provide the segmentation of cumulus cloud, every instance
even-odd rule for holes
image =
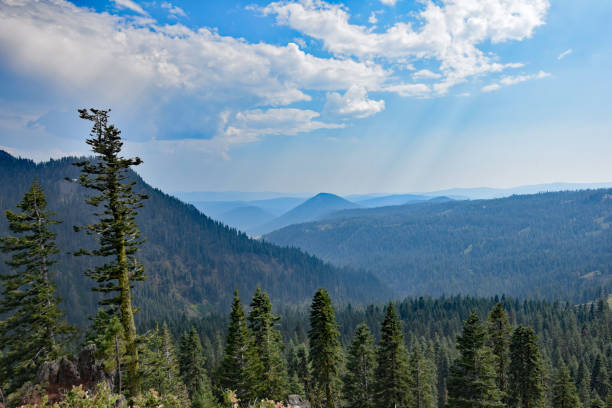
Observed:
[[[506,76],[502,78],[498,83],[493,83],[482,88],[482,92],[490,92],[498,90],[503,86],[509,86],[532,80],[546,78],[551,76],[551,74],[543,71],[539,71],[538,73],[526,75]]]
[[[334,92],[327,94],[326,110],[333,114],[344,116],[348,116],[360,118],[364,118],[382,111],[385,107],[385,100],[374,100],[368,99],[367,90],[354,84],[346,91],[344,95]]]
[[[385,5],[392,6],[394,6],[396,4],[397,0],[380,0],[381,3]]]
[[[147,14],[142,7],[133,1],[131,0],[112,0],[115,4],[117,7],[131,10],[142,15],[147,15]]]
[[[436,79],[441,77],[442,75],[438,73],[435,73],[429,70],[425,69],[415,72],[412,76],[415,80],[426,79]]]
[[[560,54],[557,58],[559,60],[561,60],[572,53],[573,51],[573,49],[568,49]]]
[[[477,2],[470,0],[443,0],[440,4],[429,1],[418,15],[419,24],[415,30],[412,23],[398,22],[383,33],[373,32],[366,27],[349,23],[350,15],[343,6],[315,0],[304,0],[300,2],[289,2],[283,1],[271,3],[261,10],[267,15],[275,15],[278,24],[285,25],[321,41],[327,50],[339,57],[352,57],[363,61],[377,59],[393,62],[405,58],[438,60],[443,77],[439,84],[433,88],[439,93],[444,94],[454,85],[466,81],[468,77],[494,72],[499,72],[507,68],[515,67],[518,63],[498,63],[495,57],[481,51],[477,46],[485,42],[498,43],[510,41],[521,41],[532,36],[535,29],[544,23],[544,18],[549,7],[549,0],[518,0],[510,2],[505,0],[488,0]]]
[[[170,14],[176,17],[185,17],[187,16],[184,10],[181,8],[169,2],[163,2],[161,5],[162,8],[167,9]]]

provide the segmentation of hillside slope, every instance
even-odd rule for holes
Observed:
[[[146,184],[134,173],[137,183],[135,190],[150,195],[137,219],[143,235],[147,240],[140,255],[148,276],[144,283],[136,283],[134,301],[142,309],[137,318],[147,320],[165,315],[176,317],[184,313],[199,315],[229,304],[234,288],[238,288],[246,299],[251,295],[258,283],[267,291],[276,304],[297,304],[309,302],[317,288],[326,287],[337,300],[358,302],[386,298],[390,295],[388,288],[370,274],[343,268],[335,268],[296,249],[288,249],[250,239],[245,235],[208,218],[191,205],[186,204]],[[86,324],[86,316],[95,309],[96,299],[87,288],[91,285],[90,279],[83,276],[83,271],[91,260],[72,256],[66,253],[77,249],[82,245],[91,245],[91,237],[72,231],[72,225],[82,225],[91,220],[92,208],[83,203],[84,190],[77,184],[64,179],[78,177],[78,169],[70,164],[76,159],[63,159],[37,164],[29,160],[17,159],[0,150],[0,211],[14,209],[34,179],[38,179],[46,193],[50,207],[64,223],[57,226],[58,244],[63,253],[56,268],[58,286],[71,322]],[[0,216],[0,235],[4,237],[8,232],[5,216]],[[0,268],[7,268],[1,262]]]
[[[289,225],[302,223],[317,220],[333,212],[347,209],[358,208],[359,205],[333,194],[327,193],[319,193],[281,216],[248,231],[256,235],[264,234],[271,231],[282,228]]]
[[[612,286],[612,188],[574,192],[557,192],[490,200],[417,203],[403,206],[372,209],[343,211],[319,222],[290,226],[266,235],[265,239],[278,244],[296,246],[338,265],[347,265],[368,269],[404,295],[468,293],[478,295],[506,294],[516,296],[532,296],[580,300],[596,294],[598,286]]]

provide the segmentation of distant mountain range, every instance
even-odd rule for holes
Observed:
[[[321,221],[289,226],[265,235],[263,239],[277,244],[298,247],[335,264],[368,269],[402,295],[436,295],[462,293],[477,295],[505,294],[581,301],[598,295],[599,288],[612,289],[612,188],[571,192],[543,193],[488,200],[422,202],[400,206],[348,210],[334,213]]]
[[[239,289],[244,298],[249,298],[259,283],[269,294],[273,302],[280,304],[306,304],[319,287],[326,287],[336,301],[359,303],[391,297],[391,291],[370,273],[348,268],[334,267],[296,249],[286,248],[255,240],[204,215],[195,208],[148,185],[136,173],[131,173],[131,178],[137,181],[135,191],[149,195],[136,220],[146,241],[139,256],[146,268],[147,280],[135,285],[134,299],[140,310],[137,316],[141,321],[167,318],[177,318],[183,315],[202,316],[213,310],[226,310],[235,288]],[[96,309],[96,297],[90,290],[91,280],[83,275],[83,271],[92,265],[93,260],[82,257],[77,258],[66,253],[92,244],[91,238],[74,232],[71,226],[91,223],[93,209],[84,203],[85,192],[78,184],[64,180],[78,178],[78,169],[70,164],[77,159],[67,158],[37,164],[29,160],[18,159],[0,150],[0,237],[8,234],[7,222],[3,210],[14,209],[34,180],[38,180],[47,195],[49,206],[63,223],[57,226],[58,245],[62,252],[56,267],[56,278],[65,309],[71,321],[81,325],[87,324],[87,316]],[[6,268],[0,253],[0,268]],[[256,213],[262,216],[258,209],[246,209]]]

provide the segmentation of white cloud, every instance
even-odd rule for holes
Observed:
[[[543,24],[549,5],[548,0],[484,0],[476,2],[472,0],[443,0],[440,4],[429,1],[418,15],[418,29],[414,29],[412,23],[398,22],[383,33],[374,33],[366,27],[349,23],[350,16],[344,7],[317,0],[304,0],[300,2],[274,2],[262,9],[264,14],[277,16],[277,24],[286,25],[322,42],[324,47],[335,55],[344,58],[353,57],[363,61],[378,59],[393,62],[404,58],[437,60],[440,64],[440,70],[444,77],[434,89],[439,93],[445,93],[454,85],[466,81],[468,77],[494,72],[499,72],[507,68],[516,67],[516,63],[507,64],[496,62],[496,57],[482,52],[477,46],[485,42],[498,43],[509,41],[521,41],[532,36],[534,29]]]
[[[427,96],[432,91],[428,85],[420,83],[412,84],[414,83],[406,84],[403,83],[401,84],[390,85],[383,88],[384,91],[396,93],[404,97],[418,97]]]
[[[560,60],[571,54],[573,51],[573,49],[568,49],[560,54],[557,58],[559,60]]]
[[[551,74],[543,71],[539,71],[538,73],[534,74],[525,75],[507,76],[503,77],[498,83],[493,83],[489,85],[485,86],[481,89],[484,92],[490,92],[498,90],[503,86],[509,86],[517,84],[531,80],[546,78],[551,76]]]
[[[424,79],[436,79],[441,77],[442,75],[438,73],[435,73],[429,70],[425,69],[416,72],[412,75],[413,79],[417,80]]]
[[[133,1],[131,0],[112,0],[116,5],[117,7],[131,10],[142,15],[147,15],[147,14],[142,7]]]
[[[160,7],[167,9],[170,14],[174,16],[186,17],[187,16],[183,9],[169,2],[163,2]]]
[[[346,91],[344,95],[334,92],[327,94],[327,100],[325,109],[333,114],[345,116],[350,116],[360,118],[364,118],[382,111],[385,107],[385,100],[374,100],[368,99],[367,91],[365,88],[354,85]]]
[[[371,12],[370,17],[369,15],[368,22],[371,24],[376,24],[378,21],[377,17],[375,12]]]
[[[487,85],[481,88],[482,91],[486,93],[495,91],[500,89],[502,87],[498,84],[496,83],[492,83],[494,84]]]
[[[388,6],[394,6],[396,4],[397,0],[380,0],[381,3]]]

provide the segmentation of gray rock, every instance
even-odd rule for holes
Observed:
[[[287,405],[291,408],[310,408],[311,406],[309,401],[304,399],[299,395],[292,394],[287,397]]]

